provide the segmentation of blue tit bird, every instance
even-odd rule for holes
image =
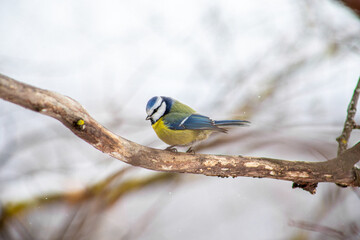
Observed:
[[[250,122],[243,120],[213,120],[206,116],[199,114],[194,110],[188,106],[170,97],[156,96],[149,100],[146,106],[146,111],[147,115],[146,120],[150,120],[153,128],[158,137],[164,142],[170,146],[165,149],[169,150],[176,151],[175,146],[190,146],[197,142],[207,139],[212,132],[221,132],[226,133],[227,129],[222,127],[233,126],[243,126],[248,124]],[[190,147],[187,152],[193,152]]]

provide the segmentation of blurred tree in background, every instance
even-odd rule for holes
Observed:
[[[237,117],[251,120],[252,126],[246,129],[237,129],[225,135],[216,135],[198,147],[198,152],[209,153],[260,156],[307,161],[319,161],[335,157],[337,150],[336,138],[340,135],[346,116],[346,109],[359,76],[360,30],[359,13],[356,1],[258,1],[250,3],[243,1],[156,2],[107,0],[102,2],[40,1],[5,1],[0,4],[0,72],[39,87],[62,93],[78,100],[104,126],[126,138],[144,145],[159,148],[165,148],[145,120],[145,102],[154,95],[171,96],[214,118]],[[54,120],[1,101],[0,106],[0,238],[7,239],[306,239],[360,239],[359,189],[340,188],[332,184],[321,184],[316,195],[312,196],[304,191],[291,189],[291,183],[267,179],[253,179],[247,178],[225,179],[203,176],[164,174],[128,166],[91,148]],[[359,133],[354,130],[348,146],[358,142]]]

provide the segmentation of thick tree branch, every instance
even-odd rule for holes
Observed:
[[[323,162],[313,162],[291,161],[258,157],[231,156],[219,155],[174,153],[167,151],[155,149],[143,146],[118,136],[106,129],[93,119],[79,103],[72,99],[57,93],[41,89],[22,83],[0,74],[0,98],[57,119],[61,122],[75,134],[99,150],[110,155],[115,158],[132,165],[154,170],[168,172],[190,173],[224,177],[236,177],[240,176],[278,179],[292,181],[307,190],[314,194],[317,182],[332,182],[348,186],[360,186],[353,169],[354,164],[360,160],[360,142],[334,159]]]

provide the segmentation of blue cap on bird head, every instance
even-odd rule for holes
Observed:
[[[146,110],[147,114],[149,114],[149,110],[154,106],[156,102],[160,102],[161,104],[161,97],[157,96],[155,96],[151,98],[148,102],[146,106]]]

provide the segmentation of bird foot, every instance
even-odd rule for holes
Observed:
[[[195,154],[195,151],[191,148],[193,147],[189,147],[189,148],[186,152],[186,153]]]
[[[179,151],[173,146],[170,146],[164,149],[167,151],[168,151],[176,153]]]

